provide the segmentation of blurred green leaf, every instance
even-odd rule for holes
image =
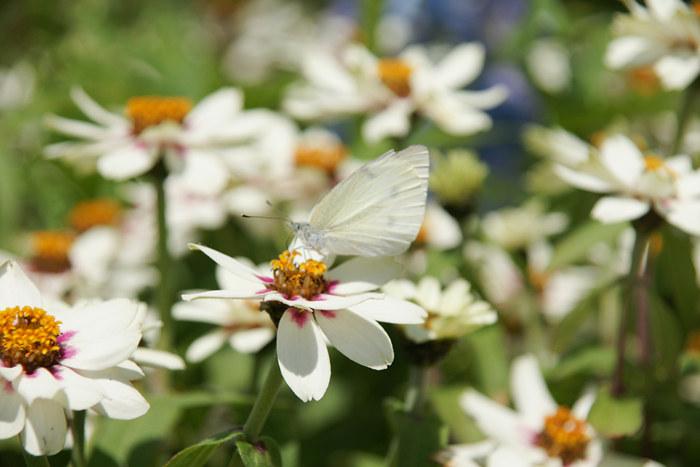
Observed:
[[[643,402],[641,398],[633,397],[617,398],[612,396],[609,392],[608,388],[600,388],[597,395],[596,400],[591,409],[588,420],[595,429],[603,435],[611,437],[626,436],[634,435],[641,428],[643,420]]]
[[[595,303],[599,295],[598,291],[593,290],[587,298],[583,300],[553,328],[553,335],[552,350],[556,352],[564,352],[570,346],[572,342],[577,336],[582,325],[595,309]]]
[[[585,223],[580,227],[566,235],[555,247],[553,256],[548,268],[549,272],[565,265],[580,261],[586,257],[590,248],[595,244],[602,241],[611,241],[617,237],[624,229],[628,227],[629,223],[603,224],[592,220]]]
[[[260,440],[252,444],[242,439],[237,440],[236,444],[243,463],[247,467],[281,467],[282,463],[280,451],[274,440],[268,437],[262,437]]]
[[[435,465],[431,460],[432,456],[447,444],[448,433],[447,428],[437,416],[432,413],[421,416],[405,412],[401,403],[395,400],[391,400],[386,403],[390,418],[395,428],[399,441],[394,465],[402,467],[422,467]]]
[[[498,323],[478,330],[466,336],[466,340],[470,345],[470,350],[475,361],[474,370],[474,386],[485,394],[491,397],[508,394],[508,378],[510,365],[506,345],[506,336],[501,326]]]
[[[551,379],[564,379],[577,374],[586,373],[592,373],[596,375],[608,375],[612,373],[616,359],[616,354],[614,350],[609,348],[593,347],[581,350],[561,360],[551,373]]]
[[[165,465],[168,467],[203,467],[210,457],[225,443],[238,438],[243,434],[242,427],[234,430],[221,433],[206,439],[196,445],[190,446],[177,454]]]
[[[431,400],[441,420],[449,427],[451,436],[459,443],[474,442],[483,439],[483,437],[473,421],[461,408],[459,404],[459,398],[469,386],[459,386],[441,387],[434,390],[431,395]]]
[[[678,359],[683,349],[683,335],[681,327],[677,317],[673,312],[655,292],[649,290],[650,310],[650,326],[652,342],[652,348],[656,354],[655,359],[661,369],[668,374],[668,370],[675,370]]]

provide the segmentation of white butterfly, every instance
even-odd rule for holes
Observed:
[[[418,234],[424,218],[428,185],[429,165],[429,151],[424,145],[413,145],[397,153],[391,150],[361,167],[327,193],[313,209],[307,222],[291,222],[291,228],[300,243],[306,248],[343,255],[376,256],[393,256],[405,251]]]

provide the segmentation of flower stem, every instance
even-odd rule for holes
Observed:
[[[72,453],[72,462],[75,467],[86,467],[87,463],[85,457],[85,429],[86,411],[82,410],[83,411],[73,411],[72,431],[74,443]]]
[[[648,295],[644,289],[643,279],[645,275],[647,255],[650,236],[653,230],[646,228],[640,221],[634,224],[636,236],[632,254],[632,261],[628,281],[628,287],[625,303],[623,307],[619,325],[617,347],[617,360],[610,392],[615,395],[622,395],[626,390],[624,382],[624,371],[627,331],[631,312],[636,304],[638,316],[639,319],[648,319]]]
[[[23,454],[26,466],[29,467],[50,467],[47,456],[33,456],[25,451],[23,449]]]
[[[409,386],[404,404],[404,411],[416,417],[418,417],[422,415],[425,403],[428,375],[431,367],[425,367],[411,366],[410,371],[410,375]]]

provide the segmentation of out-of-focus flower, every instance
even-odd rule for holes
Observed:
[[[38,289],[27,277],[16,262],[9,261],[0,270],[0,382],[4,389],[0,394],[0,406],[3,412],[2,439],[19,434],[25,450],[34,456],[55,454],[63,448],[67,429],[65,410],[93,410],[107,417],[119,419],[132,419],[143,415],[150,405],[129,382],[141,378],[143,374],[137,365],[128,360],[142,337],[137,317],[137,304],[125,299],[117,299],[99,303],[80,302],[71,308],[60,305],[51,305],[47,312]]]
[[[330,380],[330,362],[323,335],[342,353],[352,360],[373,369],[383,369],[393,362],[393,350],[389,337],[376,321],[406,324],[422,323],[427,313],[417,305],[377,293],[370,293],[397,275],[402,267],[390,258],[355,258],[326,273],[326,263],[310,259],[300,263],[300,252],[286,252],[277,260],[272,261],[273,270],[265,275],[221,253],[200,245],[190,247],[202,251],[235,276],[235,289],[182,295],[185,300],[212,298],[259,300],[277,325],[277,353],[281,372],[290,388],[303,401],[318,400],[324,395]]]
[[[522,207],[506,208],[488,213],[484,218],[481,224],[481,229],[488,240],[507,250],[523,249],[550,236],[564,231],[569,224],[568,215],[559,212],[547,213],[544,204],[535,198],[525,203]]]
[[[597,466],[602,457],[602,443],[591,426],[586,420],[595,398],[594,392],[588,391],[570,408],[556,404],[548,390],[536,359],[531,354],[515,358],[511,367],[510,384],[516,412],[470,389],[462,395],[460,403],[464,411],[473,418],[480,429],[490,439],[483,443],[451,446],[437,456],[439,460],[451,466],[474,466],[473,458],[486,457],[486,464],[490,467],[552,467],[556,466],[589,467]]]
[[[480,161],[474,152],[464,150],[450,150],[443,156],[439,154],[434,154],[433,161],[433,169],[430,175],[430,189],[440,200],[444,205],[459,206],[472,203],[476,195],[480,190],[489,172],[488,166]]]
[[[276,332],[275,326],[268,314],[259,310],[260,301],[254,300],[198,300],[191,302],[180,302],[175,304],[172,311],[174,319],[209,323],[219,326],[213,331],[193,341],[186,353],[187,361],[195,363],[204,360],[228,342],[231,347],[240,353],[253,353],[257,352],[274,339]],[[220,287],[225,290],[235,290],[239,281],[236,276],[229,272],[221,266],[217,265],[216,274]],[[270,269],[269,264],[255,268],[263,275]],[[243,257],[237,261],[252,267]]]
[[[430,201],[426,203],[426,211],[423,223],[414,243],[418,245],[425,245],[437,249],[449,249],[457,247],[463,241],[463,236],[458,222],[446,211],[436,203]]]
[[[307,83],[291,87],[283,105],[290,114],[299,119],[311,119],[361,113],[369,115],[362,128],[363,137],[368,142],[375,143],[388,136],[403,137],[410,131],[410,117],[416,112],[435,122],[443,130],[451,134],[466,135],[489,129],[493,122],[482,109],[490,109],[502,103],[507,97],[507,90],[503,85],[480,91],[469,91],[461,89],[475,80],[482,68],[485,54],[483,46],[477,43],[468,43],[456,46],[435,64],[424,47],[416,45],[407,48],[395,58],[378,59],[362,46],[355,44],[348,46],[339,57],[315,51],[307,55],[302,70]]]
[[[651,65],[665,88],[677,90],[686,88],[700,73],[700,22],[697,11],[680,0],[656,0],[646,2],[646,9],[634,0],[623,0],[630,11],[629,15],[621,14],[616,17],[612,26],[613,33],[618,37],[609,43],[604,59],[605,65],[612,69],[643,67]]]
[[[236,164],[238,153],[230,154],[231,147],[254,145],[268,130],[275,113],[264,110],[243,111],[243,95],[238,89],[224,88],[208,96],[195,106],[188,99],[180,97],[134,97],[126,103],[126,117],[107,111],[89,97],[81,88],[76,87],[71,90],[71,96],[80,109],[97,124],[67,119],[49,114],[44,121],[57,132],[88,140],[84,142],[68,141],[47,146],[44,151],[49,158],[63,157],[78,163],[95,160],[97,169],[104,177],[116,180],[125,180],[145,173],[152,169],[162,157],[171,171],[180,173],[191,192],[206,195],[218,194],[227,186],[233,175],[227,159],[232,158]]]
[[[570,85],[572,73],[568,52],[562,44],[553,39],[541,39],[532,44],[526,56],[526,62],[527,70],[536,85],[544,91],[550,94],[558,94],[568,89]]]
[[[20,62],[9,69],[0,69],[0,111],[3,111],[17,108],[27,104],[32,99],[36,82],[36,77],[34,69],[28,62]]]
[[[498,316],[489,303],[477,299],[470,291],[471,285],[465,280],[459,277],[443,290],[439,280],[432,276],[425,276],[416,284],[404,279],[397,280],[387,283],[381,290],[396,298],[414,301],[428,312],[428,316],[423,324],[403,326],[405,335],[412,341],[419,344],[435,340],[455,340],[483,326],[495,323]]]

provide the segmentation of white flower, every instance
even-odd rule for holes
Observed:
[[[259,300],[200,300],[191,302],[179,302],[174,305],[172,312],[174,319],[209,323],[220,326],[214,330],[192,342],[186,353],[186,360],[195,363],[204,360],[228,342],[231,347],[241,353],[256,353],[275,338],[276,329],[268,314],[259,310]],[[239,282],[237,277],[222,267],[217,265],[216,274],[219,285],[226,290],[234,290]],[[254,268],[264,275],[269,268],[269,264]],[[247,264],[244,258],[238,260],[243,264]]]
[[[525,63],[528,71],[534,82],[539,88],[548,93],[553,94],[557,94],[562,92],[569,88],[571,81],[572,73],[569,54],[562,44],[553,39],[540,39],[532,44],[527,54]]]
[[[0,111],[3,111],[17,108],[27,104],[32,99],[36,82],[36,73],[33,67],[27,62],[22,61],[17,63],[10,69],[0,69]]]
[[[181,173],[190,191],[205,195],[220,194],[233,176],[224,156],[232,146],[251,146],[266,133],[273,113],[265,110],[243,111],[243,95],[238,89],[223,88],[205,98],[195,106],[186,98],[136,97],[127,102],[126,117],[107,111],[89,97],[81,88],[74,87],[70,94],[78,106],[95,124],[48,115],[45,120],[50,127],[59,132],[88,141],[82,142],[69,141],[50,145],[44,149],[48,158],[65,157],[78,163],[96,160],[96,167],[100,174],[109,179],[124,180],[146,173],[154,167],[163,155],[169,170]]]
[[[428,312],[428,317],[423,324],[404,326],[404,332],[411,341],[421,343],[433,340],[448,339],[457,339],[485,325],[492,324],[497,321],[497,315],[489,303],[479,300],[470,293],[471,285],[465,280],[459,277],[443,290],[438,279],[432,276],[424,276],[417,285],[407,280],[401,279],[390,282],[381,289],[389,295],[401,299],[414,301]]]
[[[628,15],[618,15],[612,26],[613,33],[618,37],[609,43],[604,60],[607,67],[615,69],[638,67],[651,65],[665,88],[675,90],[684,89],[695,79],[700,71],[700,23],[696,10],[679,0],[648,0],[646,9],[634,0],[623,0],[632,14]]]
[[[485,297],[501,311],[508,313],[514,312],[517,308],[521,297],[525,290],[524,279],[520,270],[506,251],[497,245],[480,243],[475,241],[468,241],[464,247],[464,255],[467,260],[476,264],[479,281]]]
[[[502,405],[473,390],[464,393],[460,401],[463,410],[475,420],[477,425],[489,439],[485,442],[469,445],[450,446],[440,457],[444,460],[451,460],[450,466],[473,466],[472,458],[486,457],[486,464],[490,467],[593,467],[600,462],[602,455],[602,443],[586,419],[595,398],[594,392],[588,391],[569,409],[556,403],[549,392],[536,360],[531,354],[515,358],[511,367],[510,386],[516,411]]]
[[[55,306],[46,309],[39,291],[14,261],[4,263],[0,271],[0,331],[1,338],[0,383],[4,389],[0,394],[0,438],[8,438],[19,433],[25,450],[34,456],[55,454],[62,449],[66,438],[66,420],[64,410],[82,410],[91,409],[110,418],[132,419],[144,414],[149,408],[148,402],[128,382],[144,376],[137,365],[127,360],[136,348],[141,338],[140,326],[136,318],[138,306],[127,299],[117,299],[100,303],[80,302],[73,307]]]
[[[356,362],[374,369],[383,369],[393,362],[393,350],[389,337],[376,321],[409,324],[420,324],[426,316],[425,310],[412,303],[387,297],[380,293],[371,293],[399,273],[401,266],[390,258],[353,258],[325,274],[325,263],[312,260],[297,265],[299,253],[286,252],[273,262],[273,270],[265,275],[221,253],[200,245],[191,245],[191,249],[199,249],[235,276],[235,289],[182,295],[186,301],[202,298],[258,299],[279,322],[277,336],[277,354],[282,375],[295,394],[304,401],[318,400],[324,395],[330,379],[330,361],[323,335],[344,355]]]
[[[568,226],[569,220],[566,214],[557,212],[547,213],[544,205],[536,199],[532,199],[521,207],[513,208],[506,208],[488,213],[481,223],[481,228],[486,237],[492,242],[508,250],[512,250],[526,248],[532,244],[543,240],[547,237],[562,232]]]
[[[591,212],[592,217],[604,223],[622,222],[636,219],[644,215],[652,209],[671,224],[691,234],[700,234],[700,171],[694,170],[690,158],[684,154],[664,159],[652,154],[646,155],[626,136],[619,134],[606,138],[598,151],[591,146],[589,158],[581,163],[570,165],[559,164],[555,166],[556,173],[571,185],[588,191],[613,194],[605,196],[598,201]]]
[[[435,122],[444,131],[456,135],[467,135],[489,129],[493,122],[482,109],[490,109],[502,103],[507,98],[507,89],[500,85],[481,91],[469,91],[461,89],[474,81],[482,69],[485,55],[483,45],[476,43],[463,43],[450,50],[438,63],[433,63],[424,47],[417,45],[410,46],[395,58],[379,59],[362,46],[355,44],[348,46],[339,57],[319,52],[308,53],[302,71],[308,83],[292,87],[282,106],[292,115],[301,119],[312,119],[360,113],[369,115],[362,128],[363,137],[370,143],[375,143],[388,136],[403,137],[410,131],[410,117],[416,112]]]

